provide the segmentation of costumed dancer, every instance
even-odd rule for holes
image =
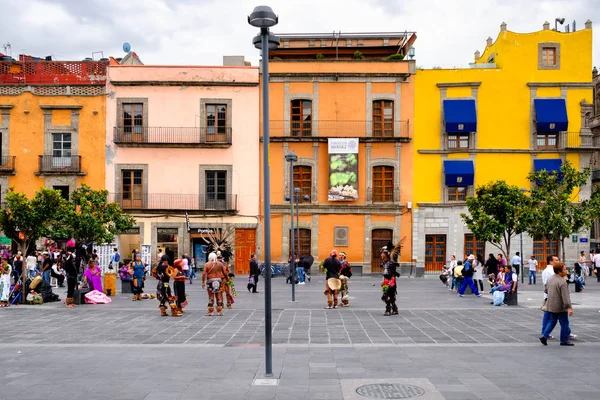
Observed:
[[[176,274],[174,278],[174,292],[176,299],[176,305],[179,312],[182,313],[187,304],[185,289],[185,283],[187,279],[186,273],[183,268],[184,266],[183,260],[179,259],[174,262],[174,267],[176,270]]]
[[[223,304],[223,287],[227,285],[228,277],[226,268],[222,263],[218,262],[216,253],[211,252],[208,258],[208,262],[205,266],[202,277],[202,289],[206,288],[207,290],[209,302],[208,303],[208,311],[206,316],[212,316],[215,309],[215,301],[216,303],[217,316],[222,316]]]
[[[343,307],[349,307],[349,293],[348,284],[352,274],[350,263],[346,259],[346,255],[343,251],[339,255],[341,266],[339,277],[341,281],[340,295],[341,305]]]
[[[335,249],[330,252],[330,257],[326,258],[323,263],[323,268],[326,275],[325,289],[324,293],[327,297],[327,305],[326,309],[336,309],[338,303],[337,292],[341,286],[341,282],[339,278],[339,273],[341,266],[340,261],[337,259],[338,253]]]
[[[225,266],[227,274],[228,279],[226,283],[223,288],[225,293],[226,299],[226,307],[230,310],[235,302],[233,297],[236,297],[236,293],[233,280],[232,279],[234,276],[230,269],[230,263],[226,262],[220,251],[217,251],[217,261]]]
[[[143,287],[145,278],[145,267],[141,259],[141,255],[136,253],[135,257],[135,261],[132,262],[130,274],[131,274],[132,283],[131,287],[133,294],[132,301],[142,300]]]
[[[0,307],[8,307],[10,298],[10,280],[12,271],[7,258],[3,256],[2,261],[0,268]]]
[[[167,316],[167,302],[171,310],[171,315],[174,317],[182,316],[174,302],[177,299],[172,295],[169,283],[171,276],[175,276],[175,270],[169,266],[169,256],[163,255],[159,264],[155,270],[155,276],[158,280],[157,291],[157,298],[159,301],[159,308],[161,312],[161,316]]]
[[[396,263],[390,258],[390,253],[385,247],[381,254],[383,273],[383,279],[381,285],[383,292],[382,299],[386,304],[385,316],[394,315],[398,315],[398,309],[396,304],[397,284],[397,278],[398,276]]]

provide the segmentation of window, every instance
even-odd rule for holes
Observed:
[[[485,257],[485,241],[477,240],[473,234],[464,234],[464,258],[468,257],[468,255],[473,254],[476,256],[481,255]]]
[[[52,156],[55,158],[71,157],[71,133],[54,133],[53,136],[53,151]]]
[[[293,100],[291,103],[291,136],[311,136],[312,130],[312,101],[308,100]]]
[[[221,134],[225,134],[227,130],[227,104],[206,104],[206,121],[207,133],[208,135]]]
[[[143,113],[143,103],[127,103],[122,105],[123,109],[122,111],[123,123],[123,131],[126,133],[143,133],[144,122]]]
[[[447,188],[448,192],[448,201],[466,201],[467,187],[458,187],[452,186],[454,187],[449,187]]]
[[[394,137],[394,102],[386,100],[373,101],[373,137]]]
[[[53,189],[58,191],[61,193],[61,197],[66,200],[68,201],[69,199],[70,194],[70,190],[68,185],[57,185],[53,186]]]
[[[448,149],[452,150],[453,149],[468,149],[469,147],[469,136],[467,135],[452,134],[448,134]]]
[[[556,48],[554,47],[544,47],[542,48],[541,57],[542,65],[545,66],[556,66],[557,64],[557,59]]]
[[[394,167],[388,166],[375,166],[373,169],[372,183],[373,181],[372,198],[373,202],[394,202]]]
[[[123,208],[141,208],[143,205],[144,190],[143,185],[143,170],[122,170],[122,185],[121,200]]]
[[[544,239],[540,240],[533,240],[533,254],[539,262],[545,263],[547,255],[554,255],[558,256],[558,240],[553,240]]]
[[[539,149],[546,149],[557,148],[558,141],[557,140],[557,135],[555,134],[538,133],[536,137],[536,142],[538,150]]]
[[[296,248],[292,249],[291,244],[291,229],[289,235],[289,250],[290,248],[289,254],[291,255],[297,251],[299,244],[300,250],[299,256],[300,255],[302,256],[311,254],[311,229],[301,228],[295,228],[294,231],[295,243],[295,247]]]
[[[226,201],[226,182],[227,171],[206,171],[206,197],[207,203],[218,201]]]
[[[300,197],[299,202],[310,202],[310,200],[303,200],[303,196],[311,196],[312,180],[312,168],[309,166],[294,166],[293,173],[293,184],[294,188],[300,188]]]

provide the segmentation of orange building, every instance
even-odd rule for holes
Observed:
[[[282,45],[270,53],[270,148],[272,220],[271,226],[272,262],[287,261],[290,252],[290,202],[285,200],[290,192],[290,185],[301,190],[301,197],[308,196],[310,200],[300,199],[300,255],[311,254],[315,259],[315,265],[328,256],[332,248],[346,252],[349,263],[365,273],[380,271],[380,249],[390,242],[403,244],[400,260],[403,268],[411,267],[412,147],[415,61],[403,59],[416,39],[415,33],[339,34],[318,35],[290,34],[279,35]],[[290,165],[284,158],[291,151],[299,157],[290,175]]]
[[[42,186],[60,190],[65,198],[83,182],[95,189],[103,189],[105,184],[105,89],[108,60],[94,61],[53,61],[20,55],[19,61],[0,54],[0,193],[3,198],[9,187],[31,196]]]

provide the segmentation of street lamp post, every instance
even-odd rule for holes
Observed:
[[[276,49],[279,44],[279,39],[270,33],[269,28],[275,26],[278,22],[278,17],[269,6],[257,6],[248,17],[248,23],[252,26],[260,28],[260,34],[253,38],[253,45],[262,52],[262,100],[263,150],[263,217],[264,249],[265,275],[265,372],[265,377],[272,377],[272,327],[271,292],[271,258],[270,225],[271,221],[270,208],[270,177],[269,154],[269,88],[268,55],[269,49]]]
[[[521,231],[520,236],[520,265],[521,281],[522,285],[524,282],[524,266],[523,259],[524,255],[523,250],[523,234]],[[527,192],[527,189],[523,188],[519,190],[523,193]]]
[[[294,152],[290,152],[285,155],[285,160],[290,163],[289,174],[289,190],[291,221],[291,226],[290,233],[291,237],[290,250],[291,256],[290,269],[292,289],[292,302],[295,302],[295,274],[296,266],[294,254],[295,250],[295,239],[294,216],[294,199],[293,176],[293,166],[294,162],[298,160],[297,156]]]

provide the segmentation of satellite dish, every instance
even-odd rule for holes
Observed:
[[[127,42],[125,42],[122,47],[123,51],[127,53],[129,53],[131,49],[131,45]]]

